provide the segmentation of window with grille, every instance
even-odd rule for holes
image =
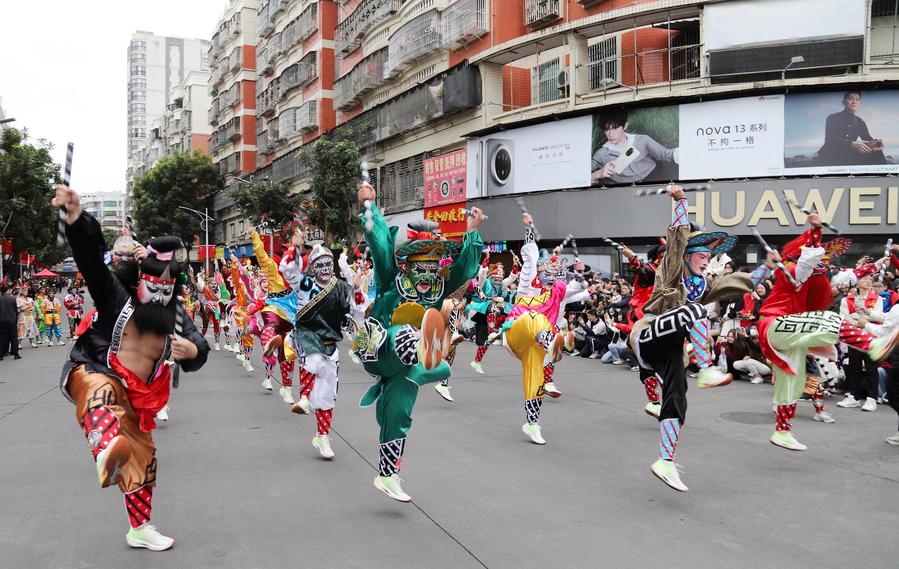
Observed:
[[[560,59],[558,58],[539,64],[532,68],[532,100],[534,104],[549,102],[562,98],[564,92],[558,88],[558,76],[561,69],[560,64]]]
[[[390,208],[395,211],[415,209],[423,205],[424,174],[423,169],[423,155],[418,155],[388,164],[381,168],[381,177],[379,181],[379,203],[385,209]]]
[[[588,46],[588,78],[590,90],[607,88],[610,81],[619,82],[618,36],[613,36]]]

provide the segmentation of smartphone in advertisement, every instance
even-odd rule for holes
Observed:
[[[613,161],[614,165],[615,173],[621,173],[635,160],[640,156],[640,151],[633,147],[629,147],[626,151]]]

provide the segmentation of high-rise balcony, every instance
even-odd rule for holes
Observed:
[[[407,67],[417,59],[428,55],[440,49],[442,44],[441,37],[440,13],[436,10],[430,10],[410,20],[397,30],[389,39],[388,48],[387,74],[391,76]]]
[[[536,26],[561,18],[562,14],[561,4],[560,0],[525,0],[525,24],[528,26]]]
[[[457,0],[445,9],[441,17],[443,29],[443,42],[446,47],[451,48],[465,45],[488,32],[487,15],[487,0]]]
[[[286,68],[279,78],[280,94],[282,98],[293,89],[307,85],[311,82],[318,76],[317,63],[317,52],[312,51],[305,55],[298,63]]]
[[[334,82],[334,103],[337,108],[342,110],[353,106],[359,102],[363,96],[385,81],[385,69],[389,50],[385,48],[373,53],[358,63],[351,71]]]
[[[343,54],[348,53],[360,45],[365,33],[373,26],[393,14],[402,6],[403,0],[363,0],[351,14],[336,27],[335,46],[337,52]]]

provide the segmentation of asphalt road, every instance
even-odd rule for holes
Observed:
[[[92,461],[72,406],[58,393],[58,373],[69,348],[25,348],[23,360],[0,363],[0,568],[142,567],[240,569],[260,567],[371,568],[764,568],[895,567],[899,518],[899,449],[883,442],[896,429],[896,415],[886,406],[871,414],[828,406],[838,421],[831,426],[811,421],[812,405],[801,402],[793,433],[811,448],[803,454],[776,448],[767,441],[773,428],[770,385],[735,384],[716,390],[689,390],[690,407],[678,454],[690,493],[675,493],[648,473],[658,454],[658,424],[642,412],[645,397],[635,373],[591,360],[565,358],[556,372],[563,398],[545,402],[542,420],[547,446],[534,446],[520,431],[524,418],[519,364],[498,346],[485,357],[486,376],[477,376],[468,365],[475,347],[461,344],[453,379],[455,403],[445,403],[430,386],[421,389],[401,475],[414,504],[395,503],[372,487],[377,459],[377,427],[372,409],[360,409],[356,403],[371,381],[345,357],[332,435],[335,461],[321,460],[310,442],[315,433],[314,417],[291,414],[279,397],[260,388],[262,373],[247,374],[229,352],[216,352],[202,371],[184,376],[172,399],[171,419],[155,431],[159,464],[153,519],[162,532],[177,539],[174,549],[161,553],[130,549],[123,539],[129,525],[117,489],[99,489]]]

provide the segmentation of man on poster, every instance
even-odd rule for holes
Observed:
[[[873,139],[864,120],[856,115],[861,104],[861,93],[857,91],[848,91],[843,96],[842,103],[844,110],[827,116],[825,131],[825,143],[818,152],[819,165],[830,166],[855,165],[875,165],[888,163],[883,153],[884,143],[882,139]]]

